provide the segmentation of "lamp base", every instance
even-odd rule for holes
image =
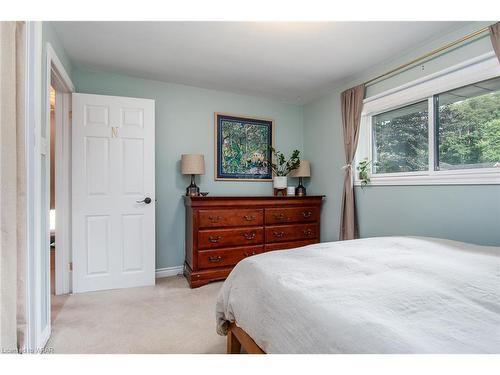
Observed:
[[[299,184],[295,189],[295,195],[298,196],[306,196],[306,189],[302,184],[302,177],[300,177],[299,180]]]
[[[186,196],[199,196],[199,187],[189,185],[186,189]]]
[[[186,189],[186,196],[198,196],[200,195],[200,191],[199,187],[195,184],[194,177],[194,175],[191,175],[191,183]]]
[[[298,196],[306,196],[306,188],[303,186],[298,185],[300,186],[296,187],[295,191],[295,195]]]

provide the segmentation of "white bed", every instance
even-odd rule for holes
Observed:
[[[317,244],[291,250],[276,251],[254,256],[239,262],[222,286],[216,305],[217,332],[225,335],[230,322],[234,322],[246,332],[265,353],[500,353],[500,247],[479,246],[441,239],[410,237],[382,237],[348,241]]]

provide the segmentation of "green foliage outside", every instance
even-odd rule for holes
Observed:
[[[490,162],[496,163],[500,163],[500,118],[497,118],[488,122],[484,124],[483,131],[483,137],[479,143],[482,154],[483,159]]]
[[[439,106],[438,115],[439,165],[440,169],[458,169],[474,167],[493,167],[496,163],[500,163],[500,92],[494,92],[462,100],[458,98],[453,102]],[[417,171],[428,170],[428,124],[427,102],[425,101],[373,117],[374,145],[374,172],[379,173],[387,173]]]
[[[500,93],[496,92],[449,104],[439,106],[439,151],[440,169],[451,169],[479,164],[483,167],[492,167],[495,163],[500,162]]]
[[[399,172],[422,171],[428,169],[428,124],[427,101],[424,101],[393,111],[388,112],[378,116],[373,116],[373,127],[375,140],[374,149],[376,152],[374,167],[375,173],[390,173]],[[399,116],[398,113],[404,113]]]

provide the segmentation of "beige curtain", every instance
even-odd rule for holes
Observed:
[[[490,37],[493,48],[500,63],[500,22],[497,22],[489,27]]]
[[[360,85],[342,92],[341,97],[341,105],[343,129],[345,155],[346,163],[343,168],[345,172],[344,179],[344,186],[341,205],[341,215],[339,239],[344,240],[355,239],[358,235],[355,205],[355,198],[353,188],[353,171],[356,167],[352,165],[358,143],[361,113],[365,90],[364,85]]]
[[[25,35],[25,22],[0,22],[0,178],[0,349],[4,352],[17,352],[19,344],[23,348],[24,342],[25,311],[24,310],[25,286],[24,282],[25,276],[26,229],[25,225],[26,213],[26,188],[25,169],[24,98]],[[22,308],[18,309],[18,298],[22,303]]]

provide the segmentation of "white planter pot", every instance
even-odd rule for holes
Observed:
[[[286,189],[287,187],[287,176],[275,176],[273,179],[273,187],[277,189]]]

